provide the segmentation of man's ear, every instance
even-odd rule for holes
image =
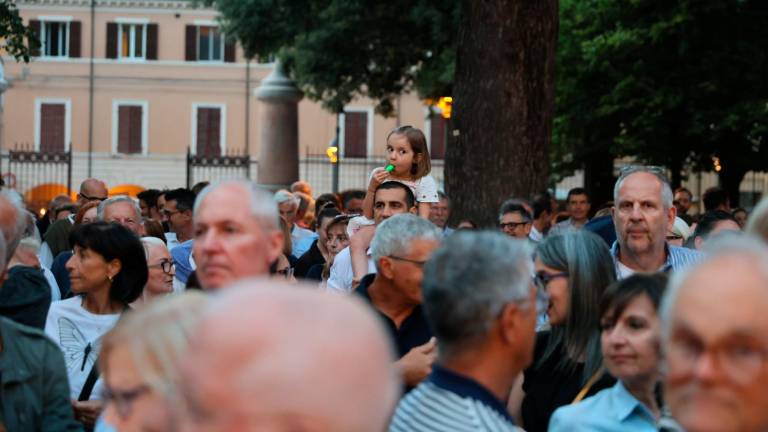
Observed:
[[[413,214],[418,215],[418,207],[415,205],[408,210],[409,213]]]
[[[270,236],[267,243],[268,247],[268,263],[272,263],[276,261],[282,253],[284,241],[284,236],[281,230],[274,230]]]
[[[394,269],[392,265],[392,259],[388,257],[380,257],[377,263],[377,273],[390,280],[394,278]]]
[[[513,345],[517,344],[517,331],[520,324],[520,306],[516,303],[508,303],[503,308],[498,320],[499,329],[501,338],[506,344]]]

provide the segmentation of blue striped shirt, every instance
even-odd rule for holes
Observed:
[[[423,382],[401,400],[396,411],[389,429],[390,432],[465,432],[486,431],[490,432],[519,431],[505,407],[489,390],[470,378],[460,375],[435,365],[432,374]]]
[[[660,272],[672,272],[680,270],[686,267],[697,263],[703,259],[703,254],[698,251],[681,247],[673,246],[665,244],[665,252],[666,258],[665,263],[657,270]],[[619,246],[616,240],[611,247],[611,254],[613,258],[616,269],[616,274],[618,279],[623,279],[621,270],[619,258]]]

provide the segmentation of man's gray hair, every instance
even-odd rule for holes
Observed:
[[[293,193],[287,190],[281,189],[276,192],[273,197],[275,204],[280,205],[286,203],[291,203],[295,205],[295,206],[299,206],[301,199]]]
[[[14,224],[11,226],[4,226],[0,227],[5,241],[5,260],[4,265],[7,265],[13,256],[17,247],[22,239],[25,235],[27,229],[29,212],[25,209],[22,198],[16,191],[6,189],[2,191],[2,197],[6,199],[13,209],[15,213]]]
[[[501,233],[488,231],[464,231],[455,233],[447,238],[426,264],[422,283],[423,305],[427,320],[435,336],[440,341],[440,357],[450,357],[483,341],[500,312],[509,302],[521,303],[529,298],[532,272],[531,251],[526,242],[513,239]]]
[[[647,173],[656,177],[660,182],[662,186],[661,197],[664,208],[666,210],[670,209],[673,204],[673,192],[672,190],[664,168],[655,166],[635,165],[629,165],[621,169],[619,177],[615,183],[614,192],[614,202],[617,206],[619,202],[619,191],[625,179],[631,175],[637,173]]]
[[[141,224],[142,222],[141,209],[138,203],[138,201],[126,195],[122,195],[109,198],[100,202],[97,208],[97,221],[104,221],[104,215],[106,207],[121,202],[128,202],[133,206],[136,213],[137,218],[136,223]]]
[[[262,228],[269,230],[280,230],[279,214],[276,203],[273,200],[269,190],[252,181],[242,180],[231,180],[223,180],[214,182],[203,189],[196,198],[193,211],[194,218],[197,218],[201,206],[207,195],[216,191],[217,189],[228,186],[237,186],[243,189],[250,200],[250,211],[253,217],[258,221]]]
[[[374,237],[371,244],[371,255],[378,269],[380,257],[407,254],[410,252],[411,245],[414,240],[433,240],[439,242],[442,238],[442,233],[432,222],[409,213],[395,215],[387,219],[377,226]]]
[[[768,247],[761,241],[753,237],[728,235],[713,239],[707,247],[708,253],[702,261],[674,273],[669,282],[661,303],[660,312],[662,327],[662,337],[667,340],[670,335],[672,314],[682,287],[693,274],[717,260],[727,256],[735,256],[756,262],[755,269],[768,287]]]

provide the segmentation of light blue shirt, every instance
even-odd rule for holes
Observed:
[[[563,406],[555,411],[550,420],[548,431],[553,432],[565,431],[616,432],[658,432],[658,427],[654,417],[650,410],[629,393],[619,380],[613,387],[601,391],[577,404]]]
[[[665,244],[666,260],[662,267],[657,270],[660,272],[672,272],[680,270],[688,266],[696,264],[703,259],[704,255],[700,251]],[[616,267],[617,278],[622,279],[629,276],[624,274],[619,264],[619,246],[618,241],[614,241],[610,251]]]

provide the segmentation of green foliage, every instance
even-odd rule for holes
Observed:
[[[244,48],[247,56],[265,58],[276,55],[283,61],[307,96],[322,103],[325,108],[333,112],[340,112],[355,96],[367,96],[376,102],[378,112],[387,115],[393,112],[395,98],[404,91],[417,90],[423,98],[444,96],[450,94],[455,58],[455,35],[458,24],[459,2],[455,0],[440,2],[430,0],[374,2],[366,0],[202,0],[203,4],[216,7],[222,14],[222,22],[225,33],[235,36]]]
[[[17,61],[22,60],[28,63],[32,50],[37,49],[40,45],[39,41],[33,31],[27,26],[25,26],[13,1],[11,0],[0,0],[0,51],[5,51],[14,57]]]
[[[565,173],[578,167],[586,160],[597,155],[620,156],[633,155],[652,163],[676,167],[690,165],[697,169],[710,169],[712,156],[726,157],[729,163],[745,169],[768,169],[768,156],[764,145],[768,123],[768,80],[765,72],[768,68],[768,4],[762,0],[631,0],[561,0],[561,30],[558,55],[554,159],[565,161],[554,166],[555,170]]]

